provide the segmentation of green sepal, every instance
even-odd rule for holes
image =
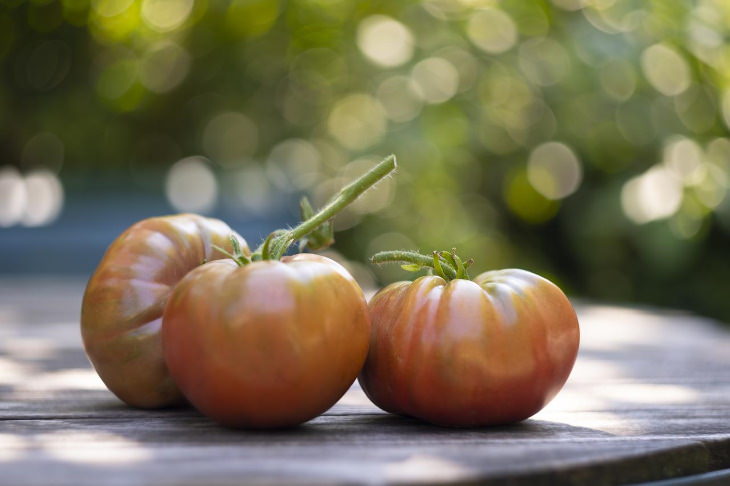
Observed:
[[[233,253],[229,252],[225,249],[214,244],[213,243],[212,248],[225,255],[229,258],[235,261],[239,266],[244,266],[252,261],[241,251],[240,245],[236,239],[231,235],[230,239],[233,247]],[[202,264],[207,263],[207,259],[204,258]],[[235,244],[233,243],[235,240]]]
[[[327,248],[334,243],[334,229],[331,221],[327,221],[299,240],[299,248],[301,252],[305,247],[314,251]],[[306,221],[312,217],[315,213],[306,195],[300,201],[300,211],[302,220]]]

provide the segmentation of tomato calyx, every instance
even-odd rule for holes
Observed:
[[[239,242],[237,238],[233,235],[229,235],[229,239],[233,251],[229,252],[223,248],[216,245],[212,245],[214,249],[221,253],[225,255],[236,262],[240,266],[244,266],[252,261],[250,257],[245,254],[242,250]],[[205,261],[202,263],[206,263]]]
[[[454,247],[451,251],[433,251],[430,256],[421,253],[417,251],[405,250],[383,251],[375,254],[371,257],[370,262],[375,264],[396,263],[401,263],[401,268],[407,271],[414,272],[420,271],[424,268],[428,268],[430,272],[437,275],[447,281],[458,279],[470,280],[467,268],[475,262],[472,258],[465,260],[458,256]]]
[[[334,227],[331,220],[324,223],[310,233],[299,240],[299,250],[303,251],[305,247],[314,251],[329,248],[334,242]],[[304,222],[315,216],[314,210],[306,196],[300,200],[300,210],[301,218]]]

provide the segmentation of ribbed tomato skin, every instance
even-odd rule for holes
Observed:
[[[189,402],[205,415],[226,426],[250,428],[270,428],[294,426],[316,417],[335,404],[356,379],[367,355],[370,327],[366,301],[359,286],[344,268],[326,257],[310,254],[300,254],[277,261],[261,261],[239,267],[231,260],[208,263],[190,273],[176,287],[166,307],[163,325],[163,346],[165,358],[171,374]]]
[[[81,331],[85,349],[90,360],[101,378],[112,392],[129,405],[142,408],[157,408],[183,403],[183,397],[170,377],[163,359],[160,334],[163,310],[172,289],[186,274],[206,261],[224,258],[226,256],[213,248],[214,244],[231,252],[230,235],[235,235],[244,250],[248,251],[245,241],[221,221],[192,214],[148,218],[135,224],[122,233],[109,247],[87,284],[81,308]]]
[[[385,411],[411,416],[439,425],[465,427],[513,423],[526,419],[542,409],[560,390],[571,372],[579,347],[579,325],[574,309],[562,291],[548,280],[523,270],[509,269],[483,273],[471,281],[460,279],[447,282],[436,276],[421,277],[413,282],[397,282],[383,289],[372,298],[369,307],[371,319],[371,337],[369,354],[359,378],[361,386],[373,402]]]

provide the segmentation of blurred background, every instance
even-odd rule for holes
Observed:
[[[384,249],[458,249],[462,256],[475,258],[474,273],[493,268],[522,267],[550,277],[574,296],[606,301],[652,304],[687,309],[730,322],[730,45],[730,1],[714,0],[648,2],[641,0],[432,0],[428,1],[264,0],[0,0],[0,276],[15,278],[35,274],[89,275],[112,239],[137,219],[184,210],[224,218],[254,245],[271,230],[298,222],[298,198],[306,193],[321,205],[334,191],[391,152],[401,163],[398,177],[387,180],[337,219],[337,249],[364,285],[373,286],[410,276],[396,266],[376,268],[364,263],[370,254]]]

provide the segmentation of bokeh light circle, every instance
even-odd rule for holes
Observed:
[[[557,142],[547,142],[534,149],[530,155],[527,168],[527,176],[530,183],[538,192],[547,198],[555,200],[564,198],[575,192],[581,183],[583,173],[581,164],[574,152],[565,144]]]
[[[376,93],[377,98],[383,107],[388,118],[395,122],[406,122],[415,118],[421,111],[423,105],[423,101],[420,95],[416,90],[410,77],[401,75],[395,75],[383,81],[378,87]]]
[[[362,150],[378,142],[384,135],[387,123],[385,111],[378,101],[370,95],[364,94],[353,94],[340,99],[334,106],[330,113],[328,120],[328,128],[330,133],[343,146],[351,150]]]
[[[422,98],[426,102],[430,104],[436,104],[444,102],[451,98],[456,94],[459,83],[459,74],[455,67],[447,60],[437,57],[432,57],[424,60],[415,65],[411,73],[411,77],[417,92]]]
[[[60,181],[54,173],[45,169],[41,169],[32,172],[27,175],[25,179],[26,202],[21,222],[24,226],[42,226],[52,223],[60,214],[63,207],[64,199],[64,192]]]
[[[681,204],[683,195],[681,182],[665,167],[657,164],[646,172],[627,181],[622,188],[621,197],[622,208],[626,216],[635,223],[642,224],[657,220],[668,218],[677,212]]]
[[[187,20],[191,13],[194,5],[194,0],[142,0],[141,16],[145,23],[152,29],[159,32],[166,32],[177,29]]]
[[[401,65],[410,60],[413,54],[414,46],[413,35],[405,25],[389,17],[382,15],[374,15],[364,19],[359,25],[357,35],[357,45],[366,58],[375,64],[384,67],[393,67]]]
[[[213,161],[224,166],[235,166],[246,160],[255,152],[258,141],[258,130],[256,124],[247,116],[239,112],[225,112],[215,115],[204,127],[202,141],[205,152]]]
[[[487,8],[477,11],[469,18],[466,29],[468,37],[477,47],[490,54],[498,54],[506,51],[513,47],[516,43],[518,38],[517,28],[511,17],[503,11],[497,8]]]
[[[307,189],[319,181],[320,175],[321,155],[316,147],[310,142],[304,139],[292,138],[278,143],[270,152],[266,165],[268,176],[277,187],[286,191]]]
[[[211,211],[216,205],[218,193],[218,184],[207,160],[203,157],[193,156],[178,161],[170,169],[165,180],[165,191],[169,202],[177,211],[186,212],[206,213]]]
[[[26,204],[27,196],[22,175],[14,167],[2,167],[0,170],[0,227],[9,227],[15,225],[21,220]]]
[[[687,62],[675,49],[664,44],[655,44],[645,49],[641,56],[641,63],[644,74],[650,84],[658,91],[667,96],[672,96],[677,95],[685,91],[691,85],[691,74]]]
[[[163,41],[152,46],[145,55],[140,65],[140,80],[145,87],[156,93],[166,93],[178,86],[188,74],[191,62],[190,56],[186,50],[178,44],[170,41]]]

